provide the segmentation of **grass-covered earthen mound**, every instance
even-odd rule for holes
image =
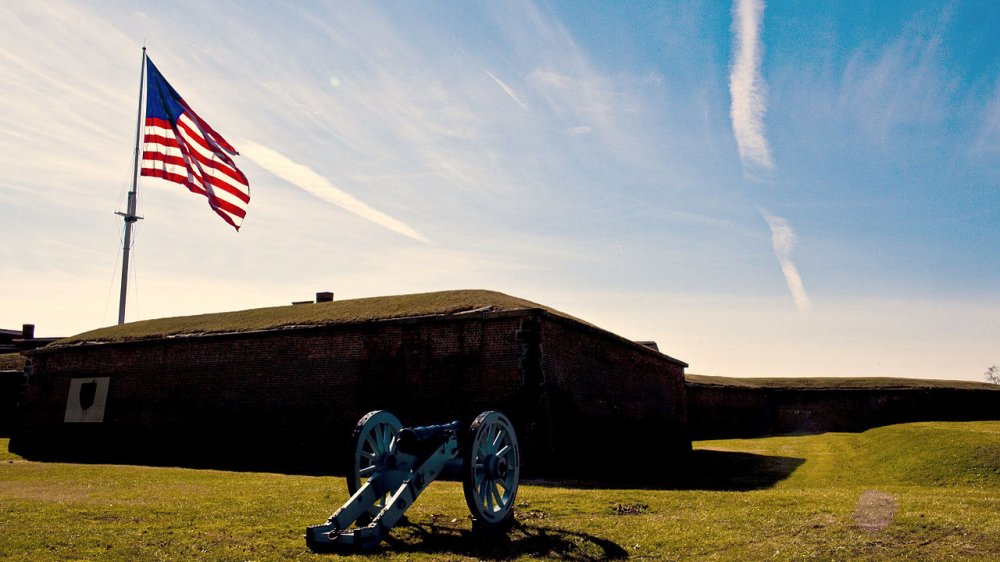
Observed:
[[[90,342],[118,342],[181,336],[271,330],[294,327],[351,324],[408,318],[455,315],[461,314],[539,309],[567,318],[571,316],[536,303],[494,291],[480,290],[454,290],[449,291],[393,296],[363,298],[328,302],[293,305],[147,320],[97,329],[59,340],[51,345],[58,346]]]
[[[808,377],[786,378],[777,377],[767,378],[740,378],[686,374],[685,379],[687,384],[692,385],[740,389],[808,390],[866,389],[871,390],[922,389],[976,389],[1000,391],[1000,385],[969,381],[875,377]]]
[[[0,355],[0,371],[19,371],[23,370],[26,364],[26,358],[19,353],[5,353]]]
[[[819,433],[831,431],[862,431],[874,427],[907,422],[947,420],[1000,420],[1000,386],[968,381],[884,378],[738,378],[686,375],[689,429],[693,439],[748,437],[797,433]]]

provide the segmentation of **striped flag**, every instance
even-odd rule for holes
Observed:
[[[250,197],[248,180],[236,166],[232,157],[239,154],[226,140],[201,119],[169,84],[148,57],[146,63],[147,87],[143,153],[141,163],[141,175],[161,178],[183,185],[193,192],[207,197],[210,207],[227,222],[238,230],[245,216]]]

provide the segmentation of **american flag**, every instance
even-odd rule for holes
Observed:
[[[227,222],[238,230],[245,216],[250,197],[248,180],[236,166],[232,157],[239,154],[228,142],[197,115],[164,78],[148,57],[146,63],[147,86],[143,152],[141,163],[141,175],[161,178],[183,185],[193,192],[207,197],[210,207]]]

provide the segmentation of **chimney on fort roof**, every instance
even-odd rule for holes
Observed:
[[[27,340],[34,339],[34,335],[35,327],[33,324],[22,324],[22,339]]]
[[[323,292],[316,292],[316,303],[327,302],[332,302],[334,299],[334,292],[325,291]]]

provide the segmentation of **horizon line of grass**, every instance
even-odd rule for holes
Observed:
[[[701,375],[688,373],[684,376],[687,384],[718,387],[757,389],[813,390],[830,389],[878,389],[882,390],[899,389],[962,389],[1000,391],[1000,386],[984,382],[938,379],[926,379],[883,377],[734,377]]]

